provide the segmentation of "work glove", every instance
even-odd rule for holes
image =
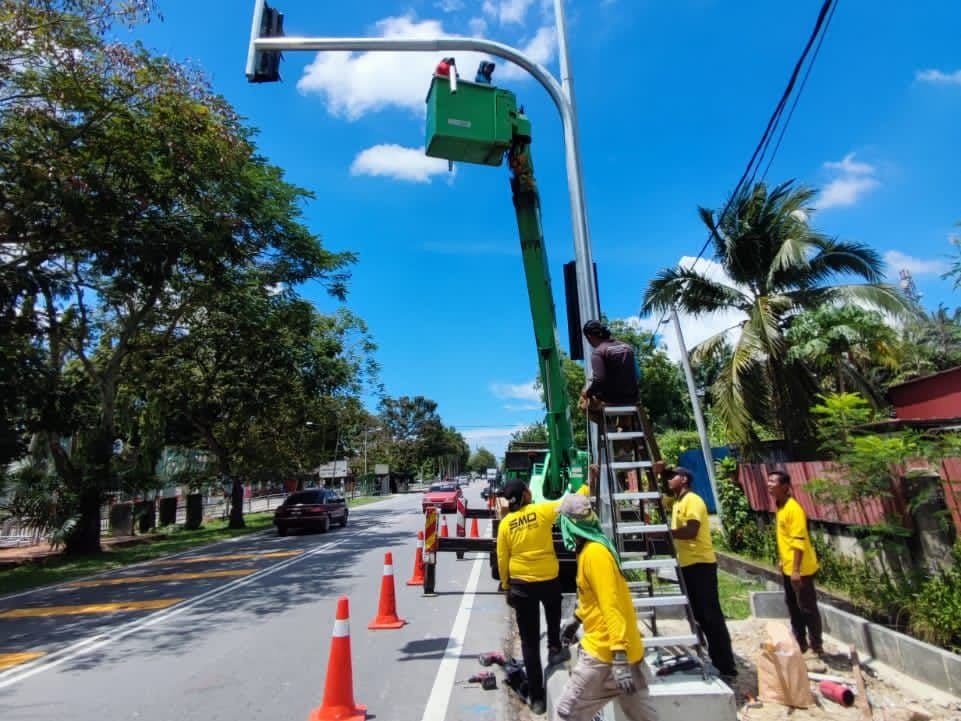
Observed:
[[[631,666],[628,662],[626,652],[622,651],[615,651],[613,655],[612,674],[615,681],[621,693],[628,695],[634,694],[637,690],[633,677]]]
[[[560,639],[562,646],[570,646],[575,642],[578,629],[580,628],[581,622],[576,616],[565,620],[562,624],[560,635]]]
[[[513,608],[513,600],[510,589],[508,589],[503,591],[505,601],[508,606]]]

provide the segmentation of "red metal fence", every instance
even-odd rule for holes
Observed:
[[[892,517],[903,519],[907,523],[909,518],[900,483],[896,484],[890,497],[858,499],[848,504],[819,503],[804,487],[810,480],[818,478],[844,483],[842,466],[828,462],[812,462],[794,462],[779,464],[740,464],[738,468],[738,480],[745,492],[753,510],[774,512],[777,508],[767,489],[767,476],[773,470],[784,470],[791,476],[793,493],[811,520],[850,525],[869,525],[882,522]],[[959,481],[959,492],[961,492],[961,474],[957,474]],[[958,465],[961,471],[961,460]]]

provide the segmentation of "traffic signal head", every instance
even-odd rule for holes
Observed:
[[[251,41],[251,58],[248,62],[247,75],[248,81],[253,83],[276,82],[282,80],[279,71],[282,54],[279,50],[264,51],[254,50],[254,40],[260,38],[283,37],[283,15],[277,9],[269,7],[264,0],[258,0],[255,7]]]

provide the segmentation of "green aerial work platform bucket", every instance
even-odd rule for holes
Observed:
[[[504,154],[510,147],[516,126],[526,125],[529,134],[529,122],[518,114],[515,94],[489,85],[458,80],[456,92],[452,92],[449,77],[434,76],[427,99],[427,119],[426,152],[428,156],[463,162],[495,166],[501,165]]]

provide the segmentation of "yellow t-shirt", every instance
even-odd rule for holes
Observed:
[[[708,511],[705,502],[694,492],[688,491],[681,498],[676,500],[672,508],[672,529],[684,528],[691,519],[699,522],[699,528],[695,538],[684,540],[678,539],[674,540],[679,565],[683,567],[698,563],[716,563],[716,557],[711,538]]]
[[[497,549],[498,565],[502,590],[508,588],[510,579],[532,582],[551,580],[558,576],[559,566],[553,543],[552,528],[557,518],[560,501],[549,501],[535,504],[529,504],[518,510],[508,514],[500,521],[497,538]]]
[[[576,584],[578,604],[575,613],[583,624],[583,635],[580,645],[583,650],[602,662],[612,663],[614,651],[625,651],[629,662],[636,663],[643,658],[644,648],[632,599],[628,586],[613,556],[605,546],[592,541],[586,543],[578,555]]]
[[[776,533],[778,549],[783,573],[789,576],[793,573],[794,561],[794,550],[802,550],[802,555],[800,574],[804,576],[813,575],[819,568],[817,557],[810,540],[807,524],[806,514],[801,506],[793,497],[789,497],[782,507],[777,510],[776,517]]]

